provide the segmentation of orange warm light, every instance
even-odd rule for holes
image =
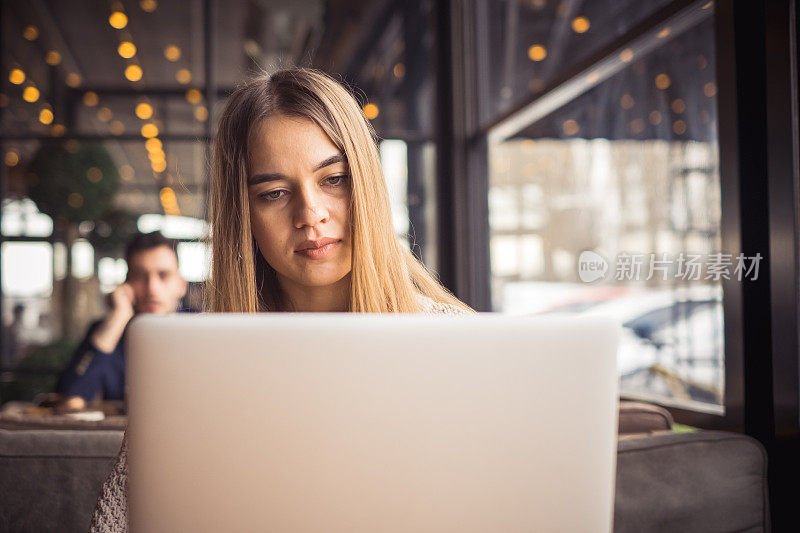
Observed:
[[[532,45],[528,50],[528,56],[531,60],[536,62],[541,61],[545,59],[547,55],[547,51],[545,47],[537,44],[538,45]]]
[[[168,45],[164,51],[164,55],[166,59],[173,62],[178,60],[181,56],[181,51],[179,47],[175,45]]]
[[[109,17],[108,21],[111,26],[116,29],[122,29],[126,27],[128,22],[128,19],[124,12],[118,11],[114,11]]]
[[[39,99],[40,93],[36,87],[32,86],[27,86],[23,91],[22,98],[27,102],[31,103],[35,102]]]
[[[40,110],[39,116],[39,120],[42,124],[47,125],[51,124],[54,120],[54,116],[53,111],[47,108],[44,108]]]
[[[26,77],[25,72],[19,68],[15,68],[10,71],[9,76],[9,81],[16,85],[20,85],[25,81]]]
[[[161,151],[163,144],[158,138],[153,137],[146,140],[145,146],[148,152],[152,153]]]
[[[52,66],[56,66],[61,63],[61,55],[58,51],[54,50],[49,50],[46,54],[45,61],[48,65]]]
[[[590,22],[587,17],[580,16],[573,19],[572,24],[572,29],[577,33],[585,33],[590,27]]]
[[[132,42],[128,41],[124,41],[119,44],[118,48],[118,52],[120,56],[127,59],[132,58],[136,54],[137,50],[136,46]]]
[[[86,106],[91,107],[98,105],[99,101],[99,97],[96,92],[91,91],[87,91],[83,96],[83,102]]]
[[[66,75],[65,82],[69,87],[75,88],[80,85],[82,80],[80,75],[76,73],[72,72]]]
[[[142,102],[136,105],[135,112],[136,116],[141,119],[145,120],[151,118],[153,114],[153,109],[151,105],[145,102]]]
[[[141,133],[143,137],[148,138],[152,138],[158,135],[159,131],[156,125],[152,123],[146,123],[141,128]]]
[[[141,67],[135,64],[132,64],[125,68],[125,76],[128,80],[133,82],[138,81],[142,78],[143,74]]]
[[[372,103],[368,103],[363,107],[363,111],[367,119],[372,120],[376,118],[379,114],[379,110],[378,106]]]

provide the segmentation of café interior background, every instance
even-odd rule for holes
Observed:
[[[464,176],[443,176],[442,156],[451,150],[441,136],[457,119],[443,109],[443,86],[459,65],[450,65],[440,33],[449,23],[436,18],[440,1],[337,0],[125,0],[9,0],[2,3],[0,118],[2,150],[2,351],[0,359],[0,401],[30,400],[54,387],[56,377],[88,325],[105,311],[104,296],[125,278],[124,244],[135,231],[159,230],[177,240],[181,271],[191,283],[186,305],[200,306],[200,285],[208,274],[207,207],[209,143],[226,96],[247,76],[293,64],[323,69],[351,86],[378,135],[397,234],[448,284],[456,259],[441,247],[452,230],[445,215]],[[620,252],[675,255],[687,250],[706,256],[722,251],[713,2],[683,3],[679,13],[667,0],[480,0],[466,3],[465,20],[477,53],[461,54],[473,73],[468,114],[480,137],[473,144],[483,165],[469,171],[478,184],[464,219],[478,231],[472,243],[488,268],[474,270],[470,294],[449,283],[456,293],[478,309],[525,315],[554,312],[605,314],[626,325],[618,360],[623,391],[634,397],[654,398],[714,413],[722,412],[725,387],[722,285],[721,279],[656,276],[615,280],[613,260]],[[584,250],[593,250],[611,262],[610,278],[601,283],[582,283],[576,265]]]

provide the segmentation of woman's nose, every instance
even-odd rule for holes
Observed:
[[[329,215],[327,208],[322,203],[319,197],[311,193],[303,193],[300,199],[296,216],[295,226],[299,229],[305,226],[312,226],[327,222]]]

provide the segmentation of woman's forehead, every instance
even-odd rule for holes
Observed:
[[[321,161],[341,152],[319,126],[311,120],[300,117],[291,117],[284,115],[276,115],[267,118],[260,122],[254,129],[250,144],[250,152],[249,156],[251,164],[255,166],[288,164],[293,166],[298,164],[315,165]]]

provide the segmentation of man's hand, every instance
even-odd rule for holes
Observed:
[[[92,335],[91,340],[92,344],[98,349],[103,352],[109,353],[113,351],[119,342],[127,324],[134,315],[134,293],[132,287],[127,283],[123,283],[114,290],[109,297],[111,307],[110,311]]]
[[[125,324],[134,314],[134,292],[132,287],[127,282],[121,284],[110,294],[109,299],[111,307],[111,313],[121,320],[125,320]]]

